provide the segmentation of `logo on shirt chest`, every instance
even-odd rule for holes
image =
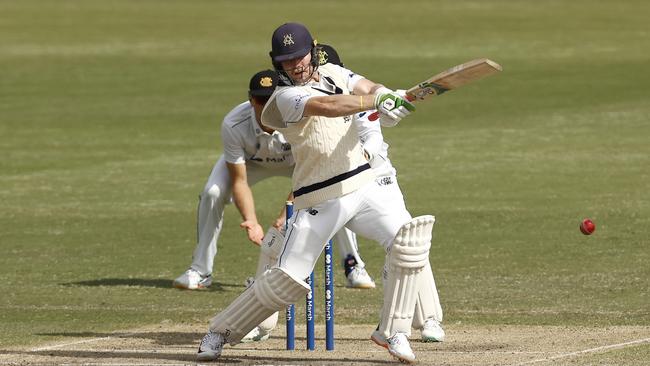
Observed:
[[[303,103],[303,100],[309,96],[310,95],[299,95],[294,98],[294,109],[298,110]]]
[[[264,157],[252,156],[249,160],[258,162],[263,163],[261,162],[270,163],[283,163],[287,161],[287,157],[286,155],[284,156],[270,156]]]
[[[393,184],[393,180],[391,176],[390,178],[389,176],[387,177],[381,177],[376,180],[377,184],[380,186],[384,186]]]
[[[286,160],[286,156],[281,156],[283,157],[267,157],[266,160],[267,163],[278,163],[285,162]]]

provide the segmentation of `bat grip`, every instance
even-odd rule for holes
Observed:
[[[377,111],[375,111],[368,117],[369,121],[376,121],[379,117],[379,112]],[[407,101],[412,102],[416,99],[416,98],[408,94],[407,94],[405,98]]]

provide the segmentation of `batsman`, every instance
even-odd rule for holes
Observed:
[[[403,362],[414,362],[416,358],[408,342],[420,285],[427,281],[430,249],[434,217],[429,215],[412,218],[402,201],[388,194],[377,181],[361,145],[355,125],[351,123],[353,114],[375,109],[380,112],[380,120],[387,125],[394,125],[415,110],[412,105],[393,91],[345,68],[332,64],[319,65],[317,56],[319,48],[306,27],[298,23],[286,23],[276,29],[272,35],[271,60],[286,85],[278,87],[263,110],[261,118],[263,124],[281,132],[292,146],[292,154],[296,163],[292,176],[294,209],[277,264],[257,278],[250,287],[211,320],[209,331],[201,341],[197,357],[199,361],[216,360],[221,354],[225,343],[236,344],[258,324],[276,311],[304,296],[310,290],[304,280],[312,271],[326,241],[343,227],[381,243],[386,253],[387,278],[384,283],[384,298],[377,331],[383,336],[389,353]]]

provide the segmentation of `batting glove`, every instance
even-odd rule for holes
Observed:
[[[409,100],[406,97],[406,92],[408,92],[404,89],[397,89],[393,92],[395,93],[401,97],[403,99]]]
[[[379,122],[382,127],[393,127],[397,125],[401,119],[397,119],[397,120],[389,117],[389,116],[380,114]],[[397,89],[393,92],[403,99],[408,100],[406,96],[406,90],[404,89]]]
[[[393,92],[394,93],[381,93],[376,95],[374,101],[375,107],[379,112],[399,121],[400,120],[410,114],[410,112],[415,111],[415,107],[409,102]]]

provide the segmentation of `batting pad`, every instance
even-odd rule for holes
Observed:
[[[273,267],[257,278],[251,287],[247,289],[228,306],[211,320],[210,330],[221,333],[225,336],[226,342],[232,345],[239,343],[243,337],[261,322],[280,309],[294,302],[309,291],[310,287],[302,280],[296,278],[281,268]]]
[[[272,226],[267,231],[262,241],[257,270],[255,277],[257,278],[263,273],[276,265],[277,260],[283,247],[284,239],[284,235],[279,230]],[[277,311],[259,324],[258,327],[265,332],[269,332],[276,327],[278,320],[278,313]]]
[[[379,330],[387,338],[398,332],[405,333],[408,337],[410,335],[416,301],[420,285],[420,279],[424,268],[429,262],[429,251],[431,244],[432,230],[435,219],[431,214],[414,218],[400,228],[387,255],[388,277],[384,285],[384,303],[382,309]]]
[[[412,327],[415,329],[422,329],[425,320],[431,318],[439,322],[443,321],[443,315],[435,282],[430,263],[427,262],[420,275],[419,286]]]

